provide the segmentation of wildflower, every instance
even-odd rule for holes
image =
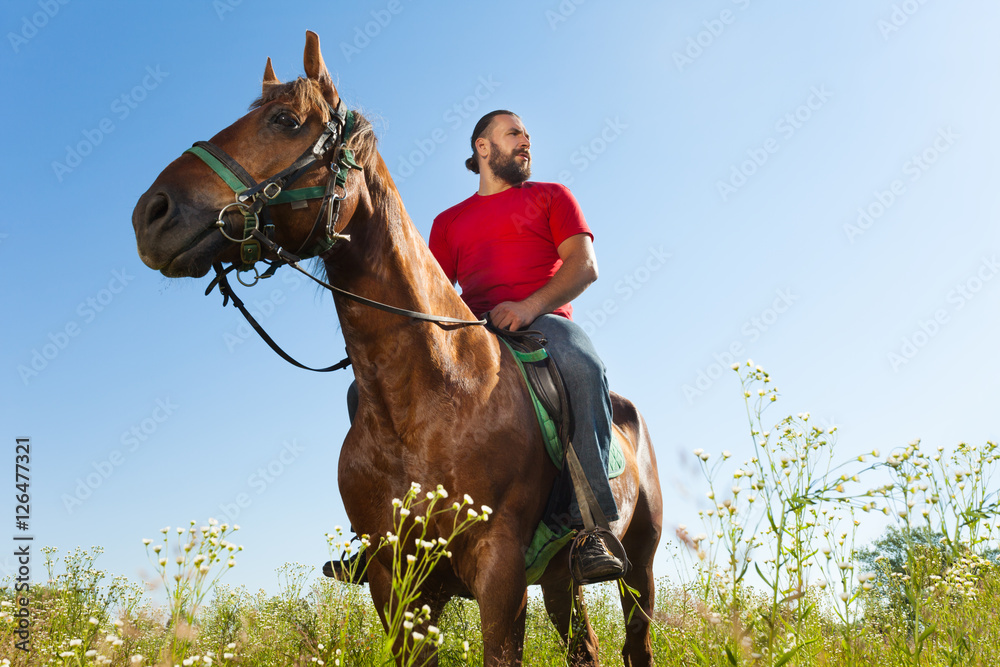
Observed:
[[[82,640],[80,639],[72,639],[69,641],[69,645],[73,647],[82,645]]]
[[[472,508],[468,508],[468,514],[469,518],[474,519],[478,517],[479,516],[477,512]]]
[[[424,640],[425,636],[421,633],[415,631],[411,634],[415,642],[420,642]]]
[[[411,564],[416,562],[416,558],[413,554],[409,554],[406,556],[407,562]]]
[[[466,505],[467,504],[473,504],[473,500],[468,494],[464,494],[463,498]]]
[[[151,539],[145,538],[142,541],[144,545],[148,546],[152,541]]]
[[[408,508],[401,508],[399,512],[400,516],[405,518],[405,517],[409,516],[411,512]]]

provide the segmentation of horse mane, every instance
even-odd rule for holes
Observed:
[[[270,102],[279,99],[285,100],[297,108],[302,109],[314,106],[320,109],[322,122],[327,123],[330,119],[330,110],[319,84],[313,80],[301,77],[285,83],[265,83],[262,94],[250,104],[250,110],[259,108]],[[359,112],[354,109],[355,124],[348,139],[348,147],[354,152],[357,162],[367,169],[369,161],[377,152],[377,141],[372,123]]]

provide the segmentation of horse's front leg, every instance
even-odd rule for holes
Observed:
[[[372,559],[367,573],[372,600],[378,612],[384,628],[388,634],[393,631],[392,624],[398,625],[396,635],[390,638],[392,642],[392,651],[396,658],[397,664],[411,664],[415,658],[415,663],[424,667],[438,667],[437,648],[433,641],[426,643],[418,656],[413,654],[412,632],[419,631],[427,637],[429,626],[436,626],[445,605],[449,598],[441,589],[431,586],[421,589],[419,597],[410,609],[401,609],[398,597],[393,590],[391,571],[380,562]],[[411,628],[399,627],[405,618],[406,611],[412,612],[417,619]],[[430,611],[425,614],[419,612],[425,605]],[[411,639],[410,646],[406,647],[407,639]]]
[[[497,526],[493,526],[489,536],[480,541],[475,550],[474,576],[470,587],[479,604],[483,639],[484,663],[485,667],[495,667],[522,664],[527,601],[527,586],[524,557],[520,542],[513,531],[496,530]]]

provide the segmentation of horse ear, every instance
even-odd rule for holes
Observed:
[[[306,31],[306,43],[304,53],[304,68],[308,78],[315,80],[320,84],[324,96],[335,109],[339,102],[339,97],[321,54],[319,37],[313,31]]]
[[[280,83],[275,74],[273,69],[271,59],[268,57],[263,78],[263,85],[278,84]]]

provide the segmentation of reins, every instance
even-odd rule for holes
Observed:
[[[299,265],[301,259],[322,255],[334,247],[338,240],[350,241],[350,236],[336,232],[341,203],[346,197],[346,180],[350,169],[361,170],[346,142],[355,122],[354,114],[341,101],[336,109],[330,107],[331,117],[317,141],[289,167],[259,183],[233,158],[220,148],[206,141],[198,141],[188,150],[213,170],[236,193],[235,201],[221,208],[214,226],[229,240],[240,244],[240,262],[223,269],[221,262],[212,263],[216,274],[205,291],[206,297],[218,285],[225,308],[230,299],[252,327],[277,354],[296,367],[316,372],[329,372],[350,366],[349,358],[320,370],[304,365],[287,354],[263,329],[236,294],[228,280],[228,274],[235,270],[240,283],[250,288],[261,279],[270,277],[283,265],[290,266],[328,290],[358,303],[387,312],[423,321],[459,325],[484,325],[487,320],[468,320],[419,312],[393,306],[360,296],[321,280]],[[274,228],[266,207],[278,204],[299,202],[320,198],[324,200],[311,230],[296,253],[286,251],[273,241]],[[336,144],[337,152],[330,164],[331,175],[326,185],[288,190],[284,189],[319,163]],[[237,239],[226,233],[224,215],[229,209],[236,207],[244,217],[243,239]],[[326,214],[325,237],[304,255],[300,256],[321,223],[325,210]],[[268,263],[269,267],[262,275],[256,270],[256,262]],[[239,274],[254,271],[252,282],[244,282]],[[276,256],[274,260],[264,260],[262,248]],[[260,229],[260,217],[265,217],[264,231]],[[344,194],[336,194],[338,186]]]

